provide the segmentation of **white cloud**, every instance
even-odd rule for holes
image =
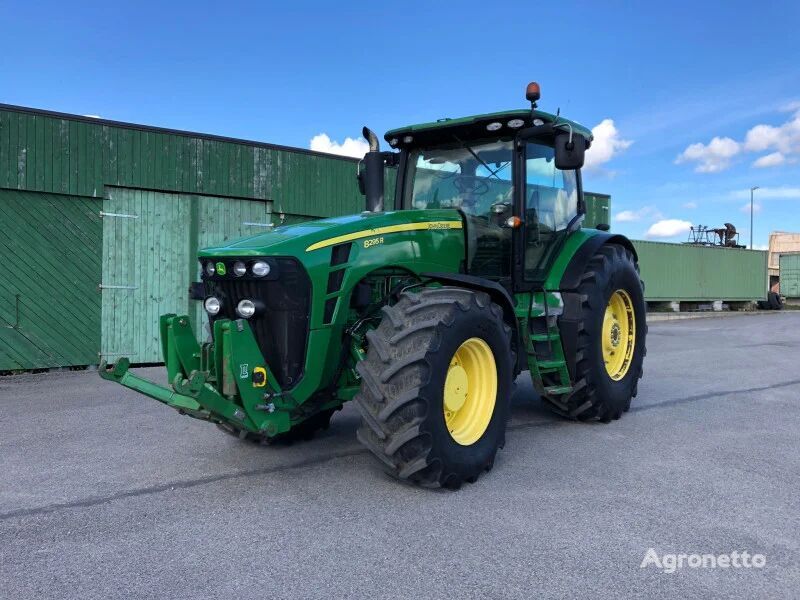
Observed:
[[[786,103],[779,109],[783,112],[795,112],[800,110],[800,100],[794,100]]]
[[[768,244],[754,244],[752,249],[756,250],[760,250],[764,251],[769,250],[769,248]]]
[[[678,156],[675,162],[679,164],[685,162],[697,162],[695,172],[710,173],[722,171],[729,167],[734,156],[743,152],[771,152],[755,160],[753,166],[758,168],[773,167],[798,160],[793,155],[800,155],[800,101],[793,101],[784,106],[782,110],[793,113],[791,119],[780,125],[758,124],[748,130],[742,142],[726,137],[714,137],[708,144],[696,143],[689,146]]]
[[[790,120],[778,126],[760,124],[750,129],[745,136],[745,145],[748,150],[757,152],[772,149],[784,154],[800,153],[800,109],[798,109]]]
[[[730,165],[731,159],[741,151],[741,144],[728,137],[715,137],[707,144],[699,143],[691,144],[675,160],[676,164],[687,162],[695,162],[700,163],[694,168],[697,173],[713,173],[727,169]]]
[[[769,199],[800,199],[800,187],[780,186],[782,187],[765,187],[757,189],[754,193],[756,198],[760,200]],[[740,199],[750,199],[750,189],[744,189],[735,191],[731,193],[732,197]]]
[[[752,163],[755,168],[763,169],[769,167],[778,167],[786,162],[786,157],[779,152],[774,152],[771,154],[766,154]]]
[[[746,214],[750,214],[750,203],[748,202],[739,208],[741,212]],[[754,202],[753,207],[753,213],[756,214],[760,213],[762,209],[762,205],[760,203]]]
[[[103,118],[99,115],[91,114],[86,114],[82,116],[96,119],[101,119]]]
[[[332,139],[325,133],[321,133],[310,139],[310,149],[316,151],[345,156],[358,158],[362,158],[369,149],[368,143],[362,138],[355,139],[348,137],[341,144]]]
[[[659,210],[653,206],[646,206],[636,210],[624,210],[614,216],[613,218],[615,222],[632,222],[639,221],[646,218],[655,219],[653,220],[661,219],[663,216]]]
[[[692,210],[697,208],[697,203],[693,202],[690,201],[683,204],[682,207],[686,209]]]
[[[646,237],[651,238],[667,238],[676,236],[682,233],[687,233],[692,225],[691,221],[687,221],[678,219],[665,219],[657,222],[650,226],[646,234]]]
[[[762,156],[752,163],[755,168],[765,168],[779,166],[786,162],[785,156],[779,152],[775,152]]]
[[[585,168],[590,169],[595,169],[611,160],[612,158],[632,145],[633,141],[622,139],[612,119],[605,119],[592,129],[594,138],[591,147],[587,150],[585,158]]]

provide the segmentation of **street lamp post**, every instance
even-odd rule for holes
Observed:
[[[750,249],[753,250],[753,224],[754,202],[754,191],[760,188],[758,186],[754,186],[750,188],[751,203],[750,201]]]

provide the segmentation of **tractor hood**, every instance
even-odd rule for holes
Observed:
[[[316,220],[298,224],[277,227],[271,231],[231,242],[227,245],[203,249],[199,253],[199,257],[249,256],[303,256],[308,252],[346,242],[394,233],[429,230],[462,229],[461,215],[454,209],[410,210],[375,213],[366,212],[359,214]]]

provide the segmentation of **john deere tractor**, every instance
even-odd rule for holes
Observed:
[[[627,238],[603,230],[581,228],[585,210],[580,171],[593,134],[575,122],[536,109],[540,88],[533,82],[525,92],[531,107],[392,129],[384,136],[392,150],[382,152],[375,134],[364,128],[370,147],[358,167],[358,181],[367,203],[363,213],[287,226],[198,253],[201,281],[192,285],[192,297],[203,303],[209,322],[209,339],[199,343],[186,315],[165,314],[160,319],[162,346],[170,387],[160,387],[133,374],[125,357],[100,369],[101,376],[145,394],[189,416],[214,423],[225,432],[247,440],[266,441],[309,436],[328,425],[333,412],[354,399],[363,419],[356,436],[392,476],[426,486],[456,488],[492,468],[498,449],[503,447],[515,377],[529,370],[535,390],[547,406],[567,419],[611,421],[626,412],[637,392],[645,351],[645,308],[635,249]],[[396,169],[395,195],[384,204],[384,176],[388,168]]]

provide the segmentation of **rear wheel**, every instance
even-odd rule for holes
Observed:
[[[484,293],[449,286],[403,294],[396,305],[383,307],[384,317],[379,327],[367,334],[369,345],[367,356],[357,367],[362,379],[361,389],[354,399],[363,417],[357,438],[376,456],[392,476],[426,486],[457,488],[465,481],[474,482],[483,471],[491,469],[498,449],[504,445],[512,385],[514,360],[511,348],[511,329],[504,323],[501,309]]]
[[[618,245],[606,245],[599,249],[587,266],[578,289],[581,299],[582,320],[579,326],[575,368],[575,384],[573,392],[565,397],[545,400],[555,411],[564,416],[580,420],[598,420],[605,422],[618,418],[629,409],[632,400],[638,393],[638,381],[643,375],[643,360],[646,353],[645,341],[647,329],[643,287],[635,259],[629,250]]]

